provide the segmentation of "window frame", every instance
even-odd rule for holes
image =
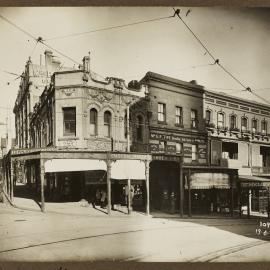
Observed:
[[[198,127],[198,111],[195,109],[191,109],[190,113],[191,123],[191,128],[193,129],[197,129]],[[194,112],[194,116],[196,117],[192,118],[192,112]]]
[[[77,126],[76,119],[76,106],[71,106],[67,107],[62,107],[63,119],[63,136],[69,136],[76,137],[76,130]],[[71,119],[65,119],[65,111],[70,110],[68,109],[73,110],[74,110],[75,113],[73,113],[74,115],[74,119],[70,120]],[[66,124],[70,124],[68,125],[71,126],[73,123],[75,126],[74,132],[68,132],[67,133]],[[69,126],[69,130],[71,130],[71,129]]]
[[[103,119],[104,127],[107,127],[108,128],[108,132],[105,136],[105,132],[104,131],[104,136],[108,138],[110,138],[112,134],[112,113],[108,110],[106,110],[103,115]],[[105,121],[105,116],[106,114],[110,116],[110,121],[108,122]]]
[[[217,128],[220,129],[224,129],[225,127],[225,113],[223,112],[218,112],[217,115]],[[222,117],[222,126],[219,126],[219,122],[220,124],[221,122],[219,119],[220,114]]]
[[[158,118],[158,123],[166,123],[166,104],[164,103],[158,102]],[[160,116],[162,116],[163,120],[160,120]],[[162,109],[162,111],[159,110],[161,107]],[[162,107],[159,106],[161,105]]]
[[[237,115],[235,114],[231,114],[230,117],[230,129],[232,130],[237,128]],[[231,120],[234,119],[234,122]],[[234,123],[234,125],[231,124]]]
[[[246,116],[242,116],[241,119],[241,131],[244,132],[248,130],[248,117]],[[244,118],[246,122],[246,126],[243,125],[243,124]],[[244,130],[243,128],[244,126]]]
[[[98,134],[98,110],[95,108],[91,108],[89,112],[89,116],[90,120],[89,118],[90,128],[90,136],[97,136]],[[95,119],[94,117],[95,121],[93,122],[92,122],[91,112],[95,112]],[[92,132],[91,126],[93,125],[94,127],[94,131],[93,135],[92,133],[91,130]]]
[[[267,132],[268,124],[268,123],[265,119],[261,121],[261,131],[263,135],[269,134]],[[262,128],[265,127],[265,129]]]
[[[183,126],[183,108],[180,106],[175,106],[175,126]],[[179,110],[179,114],[178,112]]]

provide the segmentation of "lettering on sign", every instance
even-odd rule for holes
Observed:
[[[153,160],[168,161],[172,161],[179,162],[181,161],[181,157],[175,156],[158,155],[153,155],[152,158]]]
[[[203,139],[191,137],[184,137],[176,135],[170,134],[164,134],[152,132],[150,134],[150,139],[157,140],[161,140],[177,142],[195,143],[205,143],[205,140]]]

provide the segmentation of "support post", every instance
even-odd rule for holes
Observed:
[[[130,122],[129,124],[130,118],[130,114],[129,103],[127,106],[127,121],[126,125],[127,131],[126,129],[127,135],[127,152],[130,152],[130,129],[129,131],[130,127]]]
[[[191,196],[190,181],[190,168],[188,172],[188,177],[187,181],[188,185],[188,214],[190,218],[192,214],[191,213]]]
[[[231,198],[230,213],[232,218],[233,216],[233,207],[234,203],[233,205],[234,201],[233,186],[233,177],[234,176],[230,175],[230,184],[231,194]]]
[[[184,200],[183,187],[183,175],[182,168],[182,164],[181,160],[179,164],[180,170],[180,182],[179,193],[180,191],[179,196],[179,200],[180,206],[179,204],[180,208],[179,208],[180,210],[180,216],[182,219],[183,215],[183,204]]]
[[[13,189],[14,185],[14,175],[13,162],[11,158],[10,169],[10,198],[11,202],[13,202],[14,192],[14,187]]]
[[[239,193],[238,198],[239,212],[239,218],[243,217],[242,216],[242,192],[241,183],[239,183]]]
[[[44,190],[45,170],[44,166],[44,162],[41,158],[40,163],[40,176],[41,192],[41,211],[44,212],[45,212],[45,201]]]
[[[145,172],[146,180],[145,178],[146,184],[146,215],[149,216],[150,212],[150,196],[149,181],[149,161],[145,161]]]
[[[107,212],[110,217],[111,213],[111,160],[109,159],[107,159],[107,198],[108,202],[107,207]]]
[[[128,205],[127,206],[128,210],[128,214],[131,214],[131,180],[129,179],[127,180],[128,188]]]
[[[269,191],[269,186],[267,189],[267,217],[270,218],[270,203],[269,198],[270,200]]]
[[[251,209],[251,191],[249,188],[248,193],[248,205],[247,209],[248,213],[247,212],[248,219],[250,217]]]

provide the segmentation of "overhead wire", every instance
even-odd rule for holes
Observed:
[[[94,33],[98,32],[111,30],[121,28],[123,28],[135,25],[147,23],[157,21],[173,18],[175,16],[167,16],[163,17],[160,17],[152,19],[140,21],[119,25],[107,27],[95,29],[96,30],[91,30],[83,32],[75,33],[66,35],[58,36],[46,39],[43,41],[48,41],[52,40],[61,39],[65,38],[79,36]]]
[[[249,87],[246,86],[238,79],[229,71],[221,64],[219,59],[214,56],[207,47],[194,32],[189,26],[182,18],[180,15],[180,10],[178,9],[173,8],[174,12],[174,18],[176,15],[179,19],[185,26],[193,36],[204,49],[207,53],[213,60],[215,64],[219,65],[223,70],[225,72],[239,84],[245,89],[245,90],[249,88]]]
[[[179,19],[185,26],[193,36],[205,50],[208,54],[214,61],[215,65],[216,64],[227,74],[235,81],[244,88],[242,91],[247,91],[251,93],[268,104],[270,105],[270,101],[268,101],[264,98],[257,94],[252,91],[250,87],[247,86],[243,83],[226,68],[221,64],[219,59],[215,57],[214,56],[207,47],[194,32],[182,18],[180,15],[180,9],[177,9],[173,8],[174,12],[174,18],[176,15]]]

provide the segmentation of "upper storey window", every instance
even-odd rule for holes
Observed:
[[[104,133],[105,137],[111,137],[111,121],[112,115],[111,117],[111,112],[107,111],[104,114]]]
[[[224,113],[220,112],[217,114],[217,127],[220,128],[224,128],[225,126],[225,117]]]
[[[191,109],[191,128],[197,128],[198,126],[198,121],[197,110]]]
[[[63,108],[63,112],[64,136],[76,136],[76,107],[65,107],[67,108]]]
[[[248,121],[247,117],[242,117],[241,120],[241,129],[242,131],[246,131],[248,127]]]
[[[161,122],[166,122],[166,105],[163,103],[158,103],[158,121]]]
[[[90,135],[97,135],[97,121],[98,113],[96,109],[94,108],[93,107],[90,111]]]

